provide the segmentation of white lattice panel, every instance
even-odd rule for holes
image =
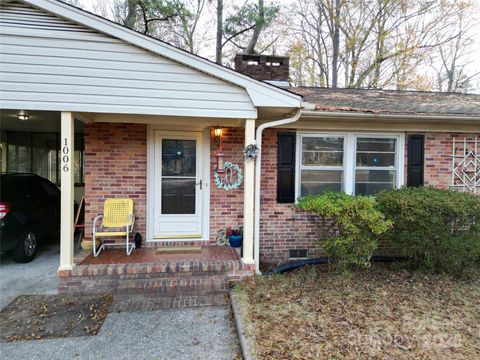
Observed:
[[[479,148],[479,140],[476,136],[474,139],[468,139],[464,138],[463,140],[453,139],[452,154],[452,187],[467,192],[472,192],[476,194],[480,194],[480,153],[478,152]]]

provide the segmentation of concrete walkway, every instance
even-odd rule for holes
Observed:
[[[74,359],[84,360],[97,359],[113,359],[117,360],[126,359],[145,360],[166,359],[170,360],[183,359],[233,359],[239,350],[237,335],[228,317],[228,312],[226,307],[210,307],[175,309],[152,311],[143,311],[128,313],[110,313],[97,336],[31,341],[24,341],[12,343],[0,343],[0,358],[5,359],[53,360]]]
[[[91,336],[8,343],[0,343],[0,359],[33,360],[77,359],[82,360],[96,359],[135,360],[166,359],[170,360],[183,359],[232,359],[239,350],[238,338],[225,306],[207,307],[112,313],[108,315],[98,335]],[[34,260],[26,264],[15,264],[7,255],[1,259],[0,270],[0,310],[20,295],[57,293],[57,280],[56,276],[59,258],[59,246],[52,245],[41,249]]]
[[[34,260],[29,263],[21,264],[15,263],[8,254],[1,258],[0,271],[0,309],[2,309],[12,301],[19,295],[42,294],[53,294],[57,293],[57,272],[59,264],[59,245],[47,245],[39,249]]]

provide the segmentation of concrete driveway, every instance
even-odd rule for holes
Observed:
[[[42,294],[53,294],[57,293],[57,271],[59,264],[59,244],[50,244],[39,248],[34,260],[29,263],[23,264],[15,263],[8,254],[1,258],[0,269],[0,309],[2,309],[12,301],[19,295]]]

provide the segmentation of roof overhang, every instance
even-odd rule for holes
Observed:
[[[308,130],[312,130],[365,131],[424,131],[447,132],[469,132],[478,133],[480,128],[480,116],[474,116],[433,115],[417,114],[395,114],[383,113],[349,112],[315,111],[303,109],[301,117],[294,127],[298,129]]]
[[[449,114],[440,114],[436,115],[424,114],[409,114],[387,113],[363,112],[349,112],[347,111],[341,112],[312,110],[304,109],[302,112],[302,119],[309,119],[313,120],[318,119],[342,119],[354,121],[377,120],[406,121],[427,121],[457,123],[459,122],[480,123],[480,116],[473,116]]]
[[[253,104],[257,108],[262,107],[271,108],[275,107],[296,108],[301,108],[302,97],[264,82],[259,81],[203,58],[180,49],[161,41],[132,30],[88,12],[56,0],[22,0],[33,6],[71,20],[85,26],[151,52],[170,59],[174,61],[230,83],[244,88],[250,97]]]

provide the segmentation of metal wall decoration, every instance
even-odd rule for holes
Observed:
[[[469,140],[465,138],[463,140],[453,139],[452,154],[452,187],[466,192],[471,192],[475,194],[480,194],[480,165],[479,140],[477,136],[473,139]]]
[[[214,179],[216,187],[227,191],[238,188],[241,184],[243,180],[243,176],[242,171],[239,165],[228,161],[224,163],[224,171],[220,173],[215,169],[214,175]]]
[[[248,160],[255,159],[258,155],[260,150],[259,147],[255,144],[251,144],[247,146],[246,146],[244,150],[244,155],[246,160]]]

